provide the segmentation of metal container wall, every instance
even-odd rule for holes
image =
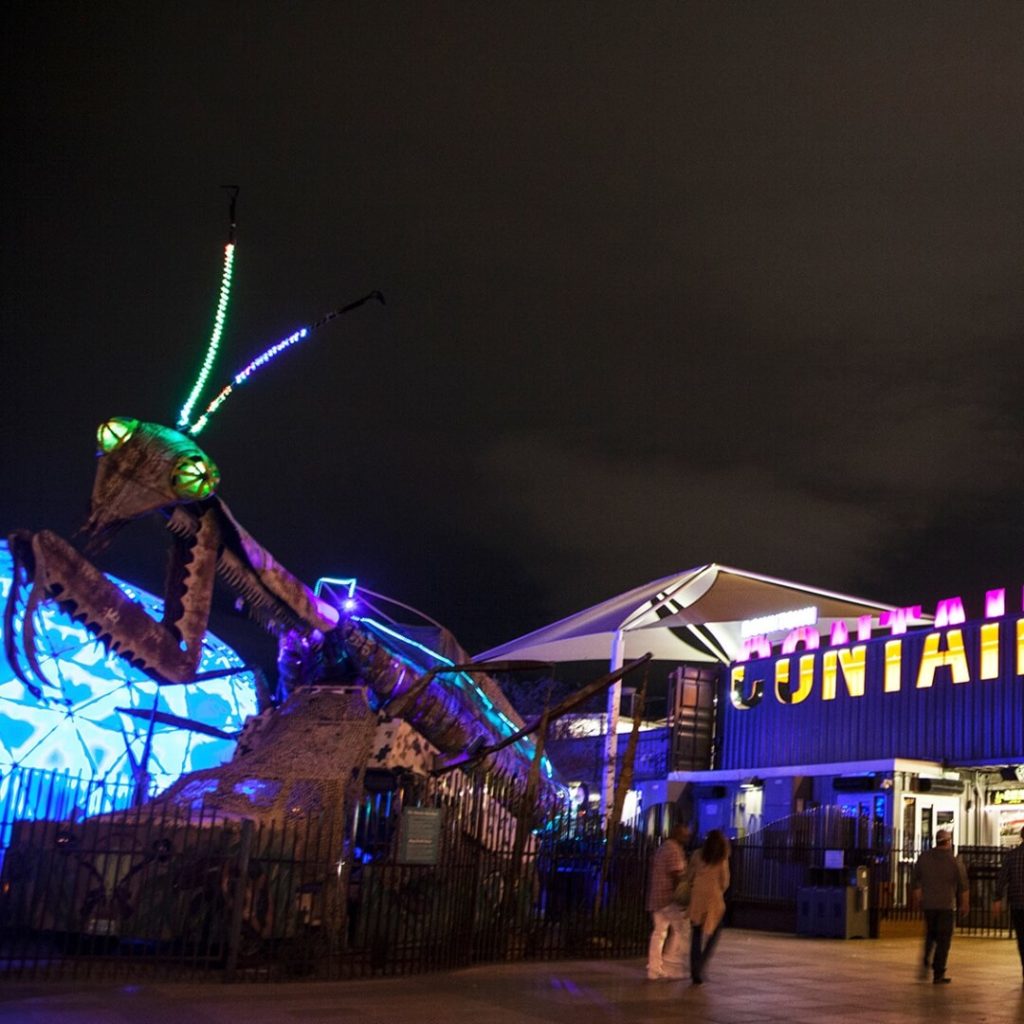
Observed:
[[[746,662],[740,696],[750,698],[759,680],[764,688],[759,701],[750,708],[737,708],[730,697],[728,679],[722,699],[721,769],[737,769],[899,758],[968,763],[1024,760],[1024,678],[1020,673],[1016,616],[999,619],[998,678],[981,679],[981,628],[992,623],[971,622],[951,629],[914,631],[899,637],[882,637],[867,641],[864,695],[850,696],[840,670],[834,699],[822,699],[822,669],[827,637],[817,651],[799,650],[788,656]],[[936,669],[930,686],[918,687],[918,674],[927,638],[938,636],[938,650],[945,651],[955,629],[961,632],[970,680],[955,683],[949,665]],[[779,661],[788,661],[791,690],[798,688],[801,658],[813,658],[813,682],[805,699],[787,703],[787,687],[776,687],[776,668]],[[884,690],[886,644],[896,639],[902,640],[900,689],[891,693]]]

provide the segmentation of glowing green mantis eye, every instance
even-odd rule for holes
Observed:
[[[204,499],[212,494],[220,481],[220,475],[216,466],[202,454],[194,454],[179,458],[172,473],[172,484],[177,494],[184,499]]]
[[[138,419],[119,417],[113,417],[100,425],[97,430],[97,441],[99,449],[105,454],[113,451],[129,440],[139,425]]]

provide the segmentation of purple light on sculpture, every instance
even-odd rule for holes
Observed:
[[[304,327],[269,348],[263,353],[250,362],[247,366],[234,377],[233,384],[238,385],[243,384],[253,372],[272,360],[288,348],[307,337],[310,333],[309,329]]]
[[[316,599],[315,603],[318,611],[322,616],[334,625],[338,624],[340,617],[336,608],[324,601]]]
[[[374,291],[359,299],[331,312],[307,327],[301,328],[279,342],[271,346],[253,360],[234,377],[213,400],[202,415],[188,430],[189,435],[196,436],[204,429],[210,417],[223,403],[236,387],[240,386],[258,369],[270,362],[287,349],[306,338],[314,331],[342,315],[360,306],[369,300],[374,298],[383,303],[384,299],[380,292]]]
[[[314,594],[319,599],[325,586],[342,589],[345,595],[339,602],[337,596],[333,595],[337,606],[331,609],[337,617],[339,606],[341,612],[350,613],[357,608],[358,602],[355,596],[357,582],[356,578],[342,578],[322,577],[317,580],[314,589]]]
[[[224,387],[210,403],[205,411],[189,429],[189,433],[196,436],[204,429],[209,419],[230,395],[235,388],[244,384],[253,373],[264,366],[293,345],[309,336],[311,328],[304,327],[294,332],[286,338],[267,349],[236,374],[230,383]]]

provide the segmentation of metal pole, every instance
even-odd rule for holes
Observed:
[[[604,757],[604,775],[601,796],[601,809],[602,817],[607,829],[613,805],[615,782],[615,772],[617,752],[617,733],[621,695],[621,676],[612,685],[608,690],[607,711],[607,728]],[[613,635],[610,658],[610,672],[614,673],[623,666],[624,656],[624,632],[620,629]]]
[[[248,875],[254,828],[252,819],[244,819],[242,824],[237,865],[238,874],[234,888],[231,918],[228,935],[228,945],[225,968],[225,981],[232,980],[237,966]]]

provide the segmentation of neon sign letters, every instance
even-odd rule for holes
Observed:
[[[852,643],[846,622],[838,621],[832,625],[828,648],[823,648],[821,635],[810,625],[795,626],[782,642],[775,662],[753,666],[746,663],[756,659],[761,663],[772,657],[772,646],[765,635],[748,638],[740,659],[731,667],[729,692],[732,706],[742,711],[756,707],[765,698],[769,675],[776,702],[783,705],[802,704],[816,693],[820,702],[835,701],[840,694],[856,700],[872,689],[886,694],[897,693],[904,689],[927,690],[948,681],[951,686],[998,680],[1011,672],[1016,677],[1024,676],[1024,617],[1006,622],[1005,589],[986,593],[985,620],[965,628],[966,618],[962,600],[958,597],[939,602],[930,632],[917,635],[913,644],[905,637],[909,626],[921,623],[921,606],[895,609],[879,616],[878,627],[889,630],[889,638],[872,638],[873,618],[864,615],[857,622],[856,641]]]

